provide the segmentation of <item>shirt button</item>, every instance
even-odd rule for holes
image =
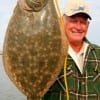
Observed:
[[[82,85],[85,85],[85,82],[82,82]]]

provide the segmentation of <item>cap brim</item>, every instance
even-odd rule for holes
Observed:
[[[89,18],[91,20],[92,20],[91,16],[88,14],[84,12],[77,12],[72,14],[66,15],[68,16],[72,16],[80,13],[86,15],[88,19]]]

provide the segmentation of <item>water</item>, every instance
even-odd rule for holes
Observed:
[[[25,95],[20,92],[12,82],[7,75],[4,69],[2,60],[2,56],[0,53],[0,100],[26,100],[26,99]]]

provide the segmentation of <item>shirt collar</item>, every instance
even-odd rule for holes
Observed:
[[[88,43],[84,41],[83,45],[80,51],[77,53],[73,50],[71,46],[69,44],[68,53],[70,56],[83,54],[83,57],[85,57],[86,51],[89,45]]]

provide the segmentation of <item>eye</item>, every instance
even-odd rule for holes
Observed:
[[[80,24],[82,24],[86,25],[87,23],[88,22],[84,20],[80,22],[82,23]]]

